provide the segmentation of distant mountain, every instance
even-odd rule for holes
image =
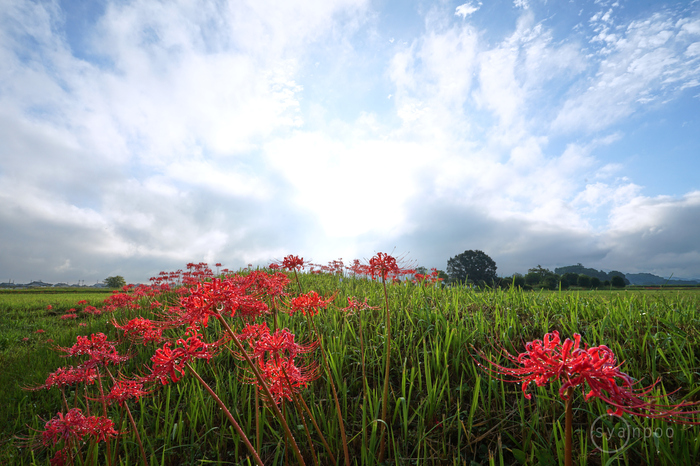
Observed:
[[[555,268],[555,274],[562,275],[566,273],[573,273],[586,275],[590,277],[597,277],[602,281],[611,280],[615,276],[620,276],[625,280],[625,284],[627,285],[631,284],[631,280],[623,273],[618,271],[605,272],[601,270],[599,271],[595,269],[585,267],[579,263],[580,264],[565,267]]]
[[[628,278],[633,285],[646,286],[669,285],[696,285],[700,284],[700,281],[696,280],[690,280],[672,279],[665,278],[648,273],[639,273],[637,274],[626,274],[626,278]]]
[[[609,280],[616,275],[623,276],[627,285],[648,286],[671,285],[696,285],[700,284],[700,280],[688,279],[670,279],[658,276],[648,273],[627,274],[617,271],[606,272],[586,267],[579,263],[579,264],[565,267],[555,268],[555,273],[561,275],[568,273],[573,273],[586,275],[592,277],[597,277],[602,281]]]

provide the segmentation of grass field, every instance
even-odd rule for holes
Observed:
[[[654,392],[665,403],[699,399],[700,290],[534,292],[428,287],[408,283],[387,286],[391,331],[386,465],[559,464],[563,453],[564,407],[557,383],[528,389],[533,399],[525,399],[520,386],[500,381],[479,365],[478,351],[502,365],[512,364],[499,354],[501,347],[516,355],[524,350],[524,344],[556,329],[565,339],[578,332],[589,346],[606,344],[623,364],[622,370],[646,386],[661,378]],[[327,374],[319,348],[304,359],[319,363],[318,376],[301,393],[323,435],[323,440],[293,402],[281,403],[306,464],[344,463],[344,443],[353,465],[378,465],[386,341],[385,298],[382,282],[329,275],[299,274],[301,290],[334,300],[311,321],[298,314],[279,313],[279,327],[291,330],[299,342],[310,343],[318,334],[330,370]],[[80,364],[80,358],[63,358],[53,346],[71,347],[78,336],[104,332],[130,360],[109,370],[129,376],[144,375],[158,344],[135,344],[109,323],[112,318],[122,323],[139,315],[153,319],[168,304],[177,305],[177,294],[140,298],[140,308],[93,315],[80,312],[89,305],[99,307],[105,293],[0,294],[0,392],[3,402],[0,417],[0,464],[48,464],[56,449],[36,448],[46,422],[63,409],[60,389],[28,391],[21,388],[42,385],[48,375],[62,366]],[[149,385],[150,395],[128,403],[150,465],[207,464],[254,464],[245,447],[215,401],[188,370],[178,383]],[[621,419],[605,415],[608,405],[596,399],[586,403],[579,389],[574,398],[574,464],[700,464],[700,427],[626,415]],[[266,465],[298,463],[270,409],[256,405],[256,387],[242,382],[249,376],[240,358],[228,351],[221,351],[209,362],[194,359],[191,364],[232,413]],[[101,415],[104,409],[122,434],[110,445],[111,464],[142,464],[138,440],[125,412],[118,404],[102,407],[97,384],[66,388],[67,403]],[[82,445],[74,464],[107,464],[107,449],[103,442]],[[629,441],[624,445],[603,445],[593,426],[617,432],[626,425]],[[356,297],[379,309],[348,315],[339,309],[348,306],[348,297]],[[204,340],[214,342],[224,331],[214,318],[202,333]],[[332,391],[336,391],[347,442],[343,441]],[[183,336],[183,329],[173,328],[163,334],[172,340]],[[244,325],[237,315],[228,320],[237,333]],[[293,298],[300,293],[294,280],[286,288]],[[76,318],[60,318],[76,308]],[[105,389],[111,383],[105,374]],[[150,305],[156,298],[161,307]]]

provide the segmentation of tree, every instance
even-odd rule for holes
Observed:
[[[542,283],[545,289],[554,290],[558,288],[559,284],[559,276],[555,274],[550,274],[545,277]]]
[[[626,278],[624,273],[614,270],[609,273],[609,274],[611,282],[615,287],[615,285],[612,281],[612,279],[616,276],[618,276],[623,279],[624,286],[629,285],[632,283]]]
[[[104,282],[108,288],[114,289],[118,289],[121,288],[126,285],[126,283],[125,279],[121,276],[112,276],[104,280]]]
[[[591,277],[590,286],[591,288],[596,289],[601,287],[602,283],[602,281],[597,277]]]
[[[538,273],[532,272],[528,272],[525,276],[524,278],[525,282],[529,285],[534,285],[540,283],[543,278]]]
[[[495,262],[486,254],[479,250],[469,250],[447,260],[447,272],[452,282],[464,283],[468,279],[474,282],[478,282],[482,280],[488,284],[492,284],[497,278],[496,271],[497,267]]]
[[[555,276],[558,282],[559,276],[555,274],[550,270],[542,267],[541,265],[537,265],[536,267],[530,268],[525,276],[525,280],[528,285],[535,285],[544,283],[546,277],[551,276]]]
[[[562,280],[566,280],[568,282],[569,286],[576,286],[578,282],[578,273],[568,272],[562,275]]]
[[[616,288],[624,288],[625,286],[625,280],[622,276],[618,275],[616,275],[612,277],[611,281],[611,285]]]
[[[591,277],[587,275],[582,274],[578,276],[578,280],[577,283],[579,287],[585,288],[589,288],[591,285]]]
[[[513,287],[525,288],[525,278],[522,274],[516,273],[512,276],[511,282]]]

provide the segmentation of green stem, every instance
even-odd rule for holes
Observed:
[[[226,321],[222,315],[217,313],[216,317],[232,339],[240,354],[244,359],[253,373],[260,387],[262,387],[265,397],[269,400],[269,404],[282,426],[292,445],[299,464],[306,466],[298,446],[286,421],[279,408],[275,402],[267,384],[238,338]]]
[[[222,410],[233,426],[236,431],[243,441],[246,446],[253,456],[256,463],[260,466],[264,466],[257,452],[252,445],[233,416],[220,398],[192,367],[189,363],[185,363],[185,365],[212,397]]]
[[[383,285],[385,298],[386,318],[386,343],[385,366],[385,372],[382,403],[382,413],[381,417],[382,421],[381,430],[380,445],[379,464],[384,461],[386,446],[387,413],[388,409],[389,387],[390,361],[391,335],[391,327],[388,294],[386,286],[386,280],[383,276]]]

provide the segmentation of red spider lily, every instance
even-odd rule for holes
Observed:
[[[76,366],[78,367],[73,367],[59,368],[54,372],[49,374],[43,385],[29,389],[32,390],[48,389],[55,386],[61,387],[78,383],[85,383],[89,385],[94,383],[97,378],[97,373],[95,369],[91,367]]]
[[[256,270],[244,276],[238,276],[233,278],[249,293],[255,296],[258,294],[274,298],[285,295],[284,289],[289,285],[290,279],[286,274],[279,272],[271,274],[261,270]]]
[[[371,275],[372,279],[379,277],[385,282],[387,278],[391,278],[395,280],[401,275],[414,273],[415,271],[411,269],[404,269],[400,267],[397,261],[393,256],[381,252],[370,259],[367,271]]]
[[[53,306],[51,305],[47,305],[47,310],[52,310],[53,308]]]
[[[74,356],[87,355],[91,359],[82,365],[90,368],[98,365],[119,364],[129,359],[131,357],[119,355],[116,349],[116,342],[109,341],[105,335],[101,333],[93,334],[89,337],[81,336],[77,336],[77,343],[69,348],[58,347],[57,350],[65,352],[69,356]]]
[[[196,332],[186,339],[180,339],[177,341],[178,347],[171,349],[171,342],[166,343],[163,348],[157,349],[155,355],[150,359],[153,363],[152,371],[151,375],[144,378],[140,381],[158,381],[165,385],[171,381],[178,382],[181,378],[177,373],[184,374],[186,363],[193,359],[205,359],[208,361],[215,355],[217,344],[207,344],[201,341],[199,336]]]
[[[435,268],[431,268],[431,274],[415,274],[413,282],[417,284],[428,285],[432,285],[439,282],[443,280],[443,278],[439,278],[439,271]]]
[[[63,320],[71,319],[75,319],[78,317],[77,314],[72,313],[66,314],[65,314],[59,317]]]
[[[243,329],[241,333],[236,335],[236,336],[241,343],[247,342],[252,349],[254,349],[258,339],[265,335],[269,335],[269,328],[265,322],[261,324],[247,324]]]
[[[198,283],[188,296],[181,298],[180,302],[185,311],[181,318],[191,326],[207,326],[209,317],[221,314],[228,314],[232,317],[237,312],[249,317],[255,317],[267,311],[267,305],[260,301],[256,297],[245,294],[245,289],[237,283],[237,281],[229,277],[223,280],[216,278],[208,282]]]
[[[305,263],[303,259],[297,256],[292,255],[288,255],[283,259],[282,266],[285,269],[290,271],[293,270],[300,270],[305,267]]]
[[[261,374],[272,394],[275,403],[279,403],[283,399],[291,400],[291,393],[306,387],[307,383],[318,378],[318,365],[314,362],[302,368],[295,365],[294,358],[300,354],[309,353],[315,350],[319,346],[317,341],[307,344],[302,344],[295,342],[295,335],[287,329],[278,329],[271,334],[267,324],[248,324],[237,337],[243,342],[247,342],[250,347],[250,358],[255,360]],[[249,383],[255,382],[259,389],[263,390],[256,379],[249,378],[243,381]],[[285,374],[289,380],[285,380]]]
[[[99,442],[116,436],[120,434],[114,428],[114,423],[109,419],[105,417],[91,416],[85,417],[79,408],[73,408],[64,415],[61,413],[45,424],[45,430],[42,434],[42,444],[45,446],[54,446],[63,440],[65,446],[76,446],[85,436],[90,436]]]
[[[45,333],[45,330],[42,329],[38,329],[34,332],[37,333]]]
[[[274,403],[278,404],[284,399],[291,401],[293,394],[307,387],[307,384],[319,377],[318,366],[315,362],[303,367],[296,366],[292,358],[275,358],[267,361],[258,360],[258,364],[261,375],[266,382],[272,395]],[[258,385],[259,390],[263,388]]]
[[[140,340],[145,345],[149,342],[154,342],[159,343],[162,339],[162,333],[163,329],[157,326],[156,322],[144,318],[138,317],[129,321],[123,325],[118,324],[115,320],[111,322],[115,327],[124,331],[124,335],[130,338]]]
[[[291,306],[289,312],[292,316],[295,312],[300,312],[304,315],[308,314],[312,316],[318,314],[319,309],[327,307],[328,305],[335,297],[334,295],[327,299],[323,299],[314,291],[310,291],[309,293],[303,294],[291,300]]]
[[[84,313],[90,314],[98,316],[101,315],[101,311],[95,307],[93,306],[86,306],[83,310]]]
[[[369,266],[365,264],[362,264],[360,260],[358,259],[354,259],[352,263],[352,265],[348,266],[348,270],[354,274],[352,275],[365,275],[369,274]]]
[[[250,354],[251,359],[261,359],[265,360],[278,357],[293,358],[300,354],[308,353],[314,350],[319,346],[317,341],[307,344],[303,344],[295,342],[295,335],[287,329],[277,329],[272,335],[269,328],[265,322],[261,324],[249,324],[245,326],[240,334],[236,334],[240,342],[247,342],[250,347]]]
[[[369,272],[373,280],[377,275],[385,281],[389,274],[398,274],[400,271],[395,258],[387,254],[381,252],[370,259],[369,266]]]
[[[88,301],[86,300],[81,300],[77,302],[77,305],[84,305],[88,303]]]
[[[525,392],[529,384],[533,382],[538,386],[543,386],[553,380],[563,381],[560,391],[560,398],[567,400],[567,389],[580,386],[586,401],[592,398],[599,398],[616,409],[608,409],[608,414],[620,416],[624,413],[653,418],[663,418],[670,422],[685,423],[692,423],[692,416],[699,411],[681,411],[684,407],[695,406],[699,403],[682,403],[675,405],[661,405],[649,400],[648,396],[659,381],[646,388],[633,388],[637,383],[628,375],[620,371],[614,353],[605,345],[589,348],[587,344],[580,348],[581,336],[574,333],[574,340],[567,339],[562,343],[557,330],[545,335],[543,340],[536,340],[526,343],[526,351],[517,357],[505,352],[505,356],[512,362],[519,364],[519,368],[508,368],[494,363],[481,355],[491,365],[490,372],[510,377],[502,380],[509,382],[522,383],[522,390],[528,400],[532,395]],[[587,384],[589,391],[584,390]]]
[[[139,400],[142,397],[150,394],[150,392],[143,390],[143,382],[134,380],[118,380],[114,385],[106,398],[111,402],[117,402],[121,407],[126,400],[131,399]]]
[[[354,297],[348,297],[348,306],[339,310],[343,311],[349,315],[360,311],[367,310],[376,310],[380,308],[378,307],[369,306],[367,302],[367,298],[365,298],[364,302],[360,302]]]
[[[306,345],[295,342],[295,335],[287,329],[278,329],[270,335],[269,331],[260,335],[258,341],[254,343],[253,354],[253,358],[263,359],[288,358],[293,358],[300,354],[308,353],[315,350],[318,346],[318,342],[316,341]]]
[[[112,312],[120,308],[126,309],[130,309],[134,310],[138,308],[137,297],[136,295],[132,295],[125,293],[121,293],[114,291],[112,295],[105,299],[103,303],[104,305],[104,310],[107,312]]]

